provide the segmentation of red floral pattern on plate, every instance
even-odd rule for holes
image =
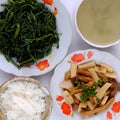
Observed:
[[[68,115],[72,114],[71,113],[71,108],[69,104],[68,103],[64,101],[61,106],[61,111],[62,109],[63,114]]]
[[[93,52],[91,51],[90,50],[87,54],[87,57],[90,58],[93,56]]]
[[[71,59],[73,62],[81,62],[85,60],[85,59],[89,59],[93,57],[93,52],[91,51],[86,52],[88,53],[77,53],[72,56]]]
[[[116,113],[119,113],[120,111],[120,101],[116,102],[115,101],[113,105],[112,106],[112,111]]]
[[[54,4],[53,0],[41,0],[46,4],[52,6],[54,10],[53,11],[54,15],[57,15],[58,14],[58,10],[54,5]]]
[[[36,64],[36,65],[39,70],[43,71],[44,69],[49,67],[50,66],[48,60],[44,60],[39,62]]]
[[[81,54],[74,54],[71,59],[73,62],[81,62],[85,59],[84,55],[80,53]]]
[[[112,114],[109,110],[107,113],[107,118],[111,120],[112,118]]]
[[[52,6],[53,2],[53,0],[42,0],[44,3]]]
[[[115,101],[117,102],[114,102],[111,108],[111,110],[107,111],[106,115],[107,119],[107,120],[111,120],[115,118],[116,115],[120,114],[120,101]],[[117,120],[119,119],[114,119]]]
[[[57,96],[56,101],[62,102],[60,101],[64,100],[64,97],[60,96]]]
[[[57,15],[58,14],[58,10],[55,6],[54,8],[54,15]]]
[[[72,116],[72,110],[71,105],[66,102],[64,97],[60,95],[56,97],[56,101],[59,103],[60,107],[61,110],[63,114],[68,116]]]

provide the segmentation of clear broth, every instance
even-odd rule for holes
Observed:
[[[120,39],[120,5],[120,0],[83,0],[82,4],[81,4],[77,13],[77,21],[78,27],[83,36],[91,42],[95,44],[99,44],[103,45],[114,42]]]

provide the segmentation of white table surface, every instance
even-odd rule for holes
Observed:
[[[75,17],[74,18],[75,14],[76,8],[81,0],[61,0],[61,1],[64,5],[68,11],[71,19],[73,31],[73,36],[71,45],[69,49],[68,54],[77,50],[87,49],[91,48],[98,49],[98,48],[93,47],[89,45],[83,41],[82,42],[82,38],[79,35],[76,30],[74,21]],[[38,80],[45,85],[48,89],[49,91],[50,89],[50,81],[53,74],[54,70],[44,75],[35,77]],[[101,48],[98,50],[106,51],[112,54],[120,60],[120,43],[118,44],[108,48]],[[1,71],[0,72],[0,84],[1,84],[6,80],[11,77],[13,76],[11,74],[7,74]],[[54,107],[53,105],[53,109],[50,117],[49,120],[60,120],[59,116],[56,112],[54,108]]]

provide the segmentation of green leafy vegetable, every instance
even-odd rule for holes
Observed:
[[[94,82],[93,86],[90,88],[88,88],[83,85],[81,85],[79,81],[75,81],[75,85],[78,85],[76,86],[82,89],[83,89],[83,94],[80,98],[80,99],[82,102],[87,101],[87,100],[89,97],[90,96],[95,96],[97,101],[98,99],[96,96],[96,92],[95,92],[99,85],[100,86],[103,84],[104,80],[102,77],[99,81],[98,79],[98,82]]]
[[[5,56],[8,61],[12,62],[15,66],[19,68],[19,69],[24,66],[30,65],[37,62],[39,58],[43,58],[48,55],[51,51],[53,46],[59,47],[59,35],[56,30],[56,18],[54,14],[46,7],[44,3],[39,3],[34,0],[8,0],[9,4],[5,4],[1,5],[6,9],[4,11],[0,13],[0,52]]]

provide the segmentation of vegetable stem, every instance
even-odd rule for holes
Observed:
[[[44,3],[39,3],[34,0],[8,0],[8,4],[4,4],[1,6],[5,7],[4,11],[0,13],[0,53],[2,53],[5,57],[5,58],[19,69],[23,67],[24,66],[31,65],[35,63],[40,59],[50,54],[53,46],[59,47],[59,34],[57,33],[56,18],[53,12],[52,12],[46,7]]]

